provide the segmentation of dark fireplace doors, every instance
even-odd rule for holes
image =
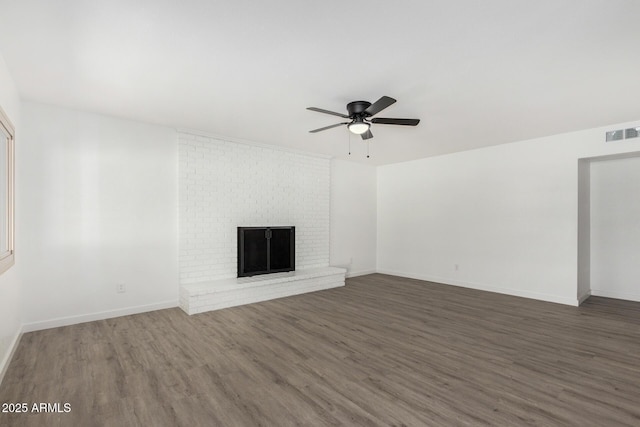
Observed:
[[[238,227],[238,277],[242,277],[279,272],[295,271],[295,226],[278,226],[276,227]]]

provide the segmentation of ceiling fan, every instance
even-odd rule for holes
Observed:
[[[364,141],[373,137],[370,128],[372,123],[393,125],[416,126],[421,121],[417,119],[387,118],[372,117],[397,101],[389,96],[383,96],[373,104],[366,101],[356,101],[348,103],[346,107],[348,113],[347,115],[314,107],[307,107],[308,110],[314,111],[337,116],[351,120],[348,122],[343,122],[309,131],[314,133],[326,130],[343,125],[347,125],[348,129],[355,134],[359,134]]]

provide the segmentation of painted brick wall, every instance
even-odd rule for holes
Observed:
[[[237,226],[296,226],[296,269],[329,266],[330,184],[330,159],[309,156],[268,147],[226,141],[179,131],[179,253],[180,280],[182,284],[233,277],[237,275]]]

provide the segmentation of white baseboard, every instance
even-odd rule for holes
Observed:
[[[578,305],[580,305],[589,298],[592,294],[591,290],[590,290],[578,297]]]
[[[591,295],[601,297],[611,298],[632,301],[640,302],[640,294],[631,293],[614,291],[607,290],[603,290],[591,289]]]
[[[349,272],[346,274],[346,278],[350,278],[355,277],[366,275],[373,274],[377,272],[376,270],[363,270],[359,271]]]
[[[18,330],[10,346],[8,351],[5,356],[2,360],[0,364],[0,385],[1,385],[7,370],[19,343],[22,336],[22,330]]]
[[[25,333],[40,330],[100,320],[147,312],[164,309],[178,307],[178,300],[169,301],[120,309],[80,315],[59,318],[43,321],[24,324],[22,331]]]
[[[473,289],[503,294],[561,304],[575,306],[579,305],[577,298],[568,298],[559,296],[520,290],[499,287],[476,283],[453,280],[441,277],[416,274],[400,272],[388,270],[377,270],[378,273],[427,281],[443,284]]]

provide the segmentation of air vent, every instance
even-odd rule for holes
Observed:
[[[625,139],[637,138],[640,133],[640,126],[636,127],[611,131],[606,132],[606,141],[608,142],[613,141],[617,141]]]
[[[606,142],[613,141],[623,140],[624,136],[623,130],[617,130],[613,131],[610,131],[606,132]]]
[[[634,138],[638,137],[640,131],[640,127],[637,127],[633,128],[629,128],[625,130],[625,139]]]

